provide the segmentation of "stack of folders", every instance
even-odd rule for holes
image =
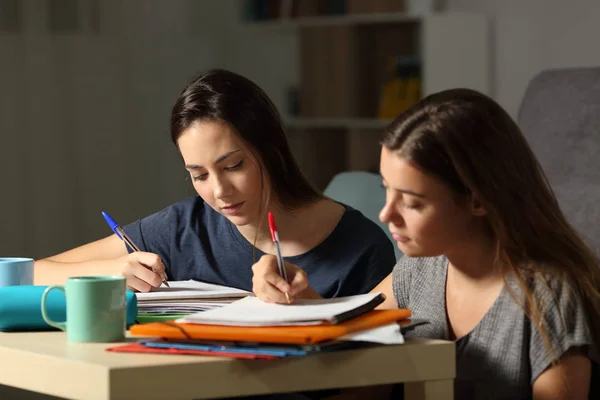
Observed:
[[[208,283],[191,280],[186,281],[169,281],[169,287],[162,286],[146,293],[136,293],[138,309],[138,320],[149,320],[153,317],[164,317],[168,319],[174,317],[180,317],[185,315],[203,311],[211,310],[222,307],[251,294],[250,292],[235,288]]]
[[[138,343],[110,347],[108,351],[122,351],[179,354],[192,354],[239,358],[253,358],[270,359],[291,356],[304,356],[317,352],[331,351],[364,346],[402,344],[404,340],[400,330],[399,321],[409,321],[410,311],[405,309],[374,310],[386,298],[380,293],[375,293],[329,299],[296,299],[293,304],[276,304],[264,302],[253,296],[248,296],[221,307],[187,315],[176,320],[156,322],[133,325],[130,329],[131,335],[144,337]]]

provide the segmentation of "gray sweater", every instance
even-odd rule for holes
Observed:
[[[532,279],[529,285],[548,307],[541,314],[554,352],[549,352],[539,332],[522,310],[505,287],[487,313],[471,332],[456,341],[457,371],[455,382],[455,399],[531,399],[533,382],[555,360],[566,351],[577,346],[586,346],[592,359],[598,363],[597,349],[593,347],[592,341],[581,303],[566,284],[550,284],[550,291],[546,285]],[[421,318],[429,320],[428,324],[417,326],[405,333],[405,337],[425,337],[449,340],[449,332],[445,307],[445,286],[448,261],[444,256],[430,258],[412,258],[404,256],[396,265],[393,272],[393,291],[399,307],[411,309],[414,318]],[[524,297],[516,282],[509,278],[508,283],[521,303]],[[558,302],[560,315],[554,305],[554,297]]]

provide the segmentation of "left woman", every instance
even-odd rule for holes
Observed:
[[[368,292],[392,270],[395,260],[393,245],[381,229],[357,210],[327,198],[311,186],[294,160],[277,110],[262,89],[248,79],[229,71],[218,69],[200,74],[183,89],[172,110],[171,117],[171,138],[179,150],[197,196],[182,200],[156,213],[124,226],[125,231],[142,251],[129,254],[123,242],[114,235],[36,262],[35,279],[37,284],[63,282],[69,275],[124,274],[130,289],[146,292],[160,285],[162,280],[196,280],[252,290],[252,265],[262,257],[272,259],[275,252],[266,217],[268,211],[272,211],[279,229],[282,253],[286,260],[303,269],[314,288],[321,296],[332,297]]]

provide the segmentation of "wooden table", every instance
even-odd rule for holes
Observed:
[[[30,333],[0,333],[0,384],[24,389],[35,392],[74,399],[97,400],[142,399],[146,400],[163,399],[198,399],[347,387],[365,386],[404,382],[407,399],[447,400],[453,398],[453,379],[455,375],[455,348],[453,342],[434,340],[407,340],[405,344],[319,354],[300,358],[287,358],[279,360],[240,360],[212,357],[177,355],[133,354],[106,352],[105,348],[116,344],[82,344],[67,342],[64,332],[34,332]]]

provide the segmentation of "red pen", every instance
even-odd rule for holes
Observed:
[[[277,228],[272,212],[268,211],[268,218],[269,226],[273,242],[274,242],[276,250],[276,256],[280,274],[285,281],[288,282],[287,278],[287,274],[285,269],[283,257],[282,258],[279,242],[279,237]],[[290,303],[289,295],[286,291],[285,295],[287,302]]]

